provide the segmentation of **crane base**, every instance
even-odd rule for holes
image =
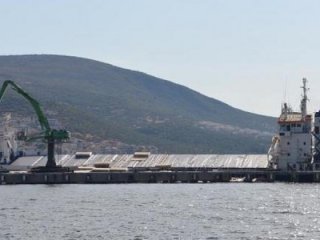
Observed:
[[[63,167],[59,165],[55,167],[49,167],[43,166],[31,168],[31,170],[29,171],[36,173],[53,172],[71,172],[73,171],[69,169],[71,168],[65,167]]]

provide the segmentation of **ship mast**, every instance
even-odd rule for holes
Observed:
[[[309,100],[307,95],[307,91],[309,90],[307,87],[307,79],[305,78],[303,78],[303,86],[301,88],[303,89],[303,93],[300,106],[301,108],[302,117],[304,118],[307,114],[307,101]]]

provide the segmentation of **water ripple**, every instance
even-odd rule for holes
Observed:
[[[274,184],[210,184],[206,185],[190,184],[162,184],[98,185],[57,185],[50,187],[45,185],[27,186],[0,186],[1,195],[0,200],[0,239],[116,239],[201,239],[250,239],[318,239],[320,228],[320,204],[318,200],[320,196],[320,186],[315,184]]]

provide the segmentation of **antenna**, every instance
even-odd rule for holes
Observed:
[[[285,77],[284,92],[283,98],[281,106],[281,113],[287,113],[288,109],[287,93],[287,77]]]
[[[307,87],[307,82],[308,82],[306,78],[304,78],[302,80],[303,82],[303,86],[301,88],[303,89],[303,93],[300,106],[301,108],[301,112],[303,117],[305,117],[307,114],[307,101],[309,100],[307,94],[307,93],[309,89]]]

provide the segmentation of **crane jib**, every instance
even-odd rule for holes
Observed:
[[[11,80],[5,80],[0,90],[0,102],[3,97],[5,93],[8,86],[11,85],[12,89],[25,98],[32,106],[37,115],[40,126],[43,131],[44,129],[44,134],[30,139],[37,139],[41,138],[47,141],[48,145],[48,158],[45,171],[49,169],[54,171],[57,167],[55,161],[54,152],[54,148],[55,142],[64,142],[70,138],[70,132],[66,130],[61,130],[51,129],[48,120],[45,115],[40,106],[39,102],[22,89],[21,87]],[[26,136],[21,136],[21,138],[28,139]]]

